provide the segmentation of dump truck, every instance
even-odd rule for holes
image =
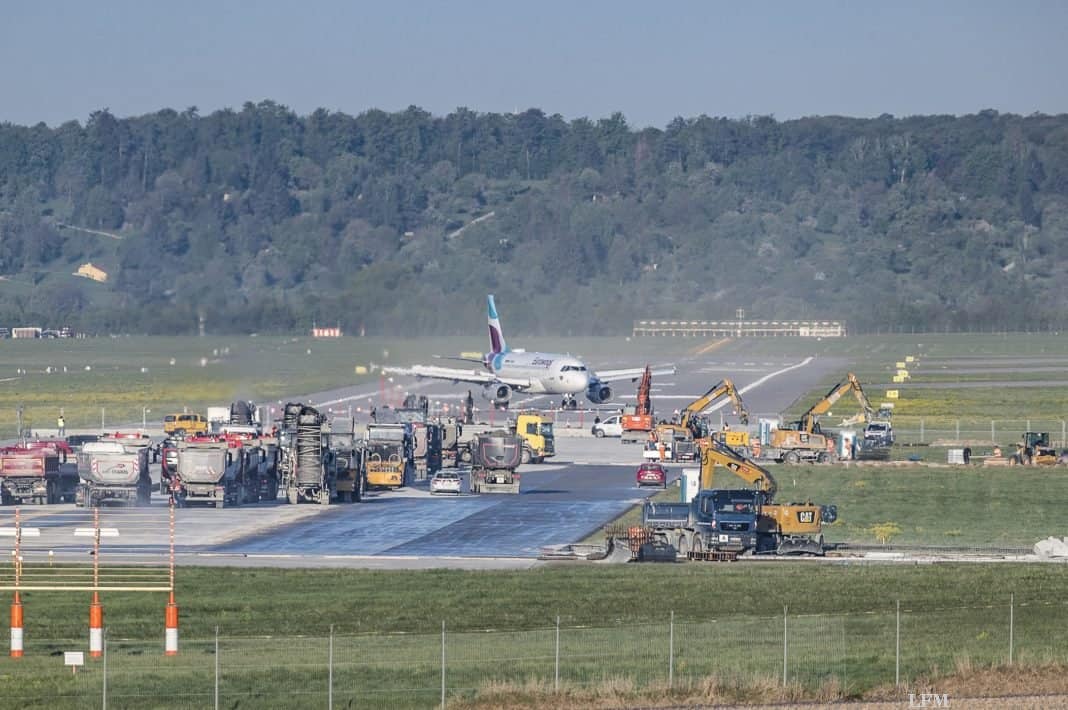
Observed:
[[[51,504],[75,500],[79,480],[76,463],[67,459],[69,447],[65,450],[49,447],[13,446],[0,449],[0,500],[3,504],[35,502],[41,504]]]
[[[256,500],[258,496],[250,491],[246,477],[246,457],[241,442],[209,437],[197,437],[180,443],[177,447],[177,470],[170,490],[176,504],[183,507],[195,503],[205,503],[219,509],[232,505],[239,505]]]
[[[455,421],[451,420],[440,424],[441,430],[441,442],[440,446],[442,462],[442,467],[447,468],[454,468],[459,466],[461,458],[461,449],[460,445],[463,434],[463,425]]]
[[[75,503],[80,506],[94,507],[106,502],[114,502],[132,505],[150,505],[152,484],[149,468],[149,449],[152,443],[147,436],[123,434],[102,437],[97,441],[84,444],[77,456],[78,474],[81,481]]]
[[[291,504],[306,502],[328,505],[336,495],[337,473],[335,457],[327,444],[329,435],[329,426],[325,424],[325,418],[315,408],[297,403],[290,403],[285,406],[282,431],[280,437],[281,488],[285,491],[287,501]]]
[[[502,430],[477,435],[471,448],[472,456],[470,487],[472,493],[497,493],[520,494],[520,475],[516,470],[521,463],[524,446],[523,440],[515,434]]]
[[[336,476],[336,495],[339,502],[362,502],[367,486],[364,462],[364,449],[361,441],[357,439],[354,420],[347,417],[338,417],[330,421],[328,441],[330,449],[333,453]]]
[[[374,424],[409,424],[415,475],[415,480],[423,480],[442,468],[442,427],[428,417],[428,403],[425,397],[417,399],[410,395],[405,401],[405,407],[395,408],[385,406],[375,409]]]
[[[729,559],[744,553],[804,554],[822,556],[825,548],[821,525],[837,520],[837,506],[808,503],[779,504],[774,501],[777,485],[771,473],[750,459],[714,440],[703,440],[701,458],[701,489],[689,503],[646,503],[643,508],[642,526],[628,531],[626,536],[638,559],[672,559],[671,550],[683,558],[712,559]],[[756,487],[752,489],[714,488],[714,472],[717,466],[725,468]]]
[[[279,450],[277,438],[262,435],[258,425],[231,424],[223,427],[219,437],[224,440],[237,443],[242,447],[245,458],[245,473],[247,493],[246,502],[253,502],[257,500],[272,501],[277,498],[279,486]]]
[[[410,424],[382,424],[374,423],[368,425],[364,445],[364,462],[367,486],[378,488],[398,488],[408,485],[414,478],[415,464],[413,456],[413,445]]]

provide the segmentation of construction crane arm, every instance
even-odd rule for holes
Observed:
[[[743,424],[748,424],[748,414],[740,395],[730,379],[724,379],[711,388],[703,395],[689,404],[680,414],[680,425],[694,431],[694,419],[714,402],[723,396],[728,396],[733,403]],[[699,436],[699,432],[694,432],[695,436]]]
[[[802,415],[798,429],[805,432],[811,433],[815,431],[817,422],[817,417],[828,412],[835,403],[845,394],[852,391],[864,410],[864,420],[869,422],[873,415],[873,410],[861,386],[858,378],[852,373],[848,373],[846,379],[834,387],[820,400]]]
[[[777,483],[770,472],[724,444],[713,440],[702,440],[701,471],[701,488],[712,488],[715,466],[722,466],[750,484],[755,486],[765,494],[765,502],[770,503],[774,498],[777,491]]]

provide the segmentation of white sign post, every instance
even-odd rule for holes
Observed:
[[[84,653],[79,651],[80,652],[64,652],[64,665],[72,667],[72,674],[76,674],[79,667],[84,665]]]

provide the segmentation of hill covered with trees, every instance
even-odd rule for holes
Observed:
[[[517,114],[482,114],[463,109],[439,118],[417,108],[352,116],[320,110],[303,117],[269,101],[201,116],[195,108],[120,119],[103,110],[57,127],[0,124],[0,324],[70,325],[89,332],[192,333],[202,316],[208,332],[290,332],[339,323],[348,333],[469,334],[483,321],[483,294],[496,292],[509,332],[626,334],[635,318],[729,319],[740,306],[749,317],[843,319],[853,330],[1062,328],[1068,319],[1068,116],[997,114],[864,119],[817,117],[779,122],[770,117],[677,119],[663,129],[632,130],[622,116],[568,121],[533,109]],[[87,262],[109,274],[104,283],[71,275]]]

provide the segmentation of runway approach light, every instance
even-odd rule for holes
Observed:
[[[74,536],[87,537],[95,537],[98,532],[98,528],[76,528],[74,532]],[[99,528],[99,535],[102,537],[115,537],[119,536],[119,531],[115,528]]]

